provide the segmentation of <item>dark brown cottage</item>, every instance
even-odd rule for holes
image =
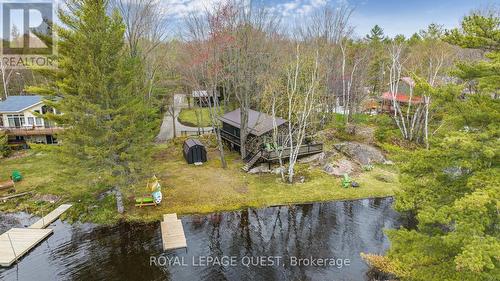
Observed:
[[[246,162],[244,170],[249,170],[252,166],[258,162],[266,162],[270,163],[273,161],[278,160],[279,156],[274,147],[273,134],[274,130],[273,117],[265,113],[253,110],[249,110],[248,115],[248,136],[245,145],[247,153]],[[241,118],[241,112],[239,108],[220,117],[222,125],[221,132],[221,136],[234,150],[240,150],[241,144],[240,138]],[[279,150],[282,151],[282,158],[286,158],[290,156],[290,147],[281,147],[286,141],[288,134],[287,120],[280,118],[276,118],[276,125],[278,129],[278,142]],[[321,152],[323,147],[322,143],[302,143],[298,156],[305,156]]]

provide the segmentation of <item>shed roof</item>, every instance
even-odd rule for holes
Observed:
[[[43,97],[36,95],[30,95],[28,96],[11,96],[7,97],[7,99],[3,101],[0,101],[0,112],[5,113],[17,113],[29,108],[42,102]]]
[[[210,96],[215,96],[211,94],[209,96],[209,92],[205,90],[199,90],[197,91],[192,91],[192,97],[197,98],[206,98]],[[219,94],[216,90],[215,93],[215,94],[217,97],[220,96],[220,92]]]
[[[265,134],[273,129],[273,118],[268,114],[250,109],[248,113],[248,123],[249,133],[259,136]],[[240,128],[241,122],[241,112],[239,108],[220,117],[220,120],[229,124],[236,127]],[[285,120],[276,116],[276,125],[279,126],[287,122]]]
[[[203,146],[203,144],[197,139],[187,139],[185,142],[185,143],[187,146],[188,147],[192,147],[198,145]]]

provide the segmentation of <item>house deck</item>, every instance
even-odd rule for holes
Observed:
[[[12,128],[0,127],[0,131],[4,131],[7,135],[20,136],[27,136],[48,135],[53,135],[58,133],[62,131],[64,129],[60,128],[46,128],[42,127],[28,128]]]

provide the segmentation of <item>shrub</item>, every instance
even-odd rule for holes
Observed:
[[[1,132],[0,133],[0,156],[5,157],[7,157],[10,153],[11,151],[9,146],[8,145],[8,137],[5,133]]]

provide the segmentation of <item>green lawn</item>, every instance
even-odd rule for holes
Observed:
[[[244,173],[241,169],[242,163],[237,153],[227,152],[228,169],[222,169],[215,146],[210,139],[203,139],[209,150],[209,161],[201,166],[187,165],[182,156],[181,150],[183,138],[179,138],[169,143],[156,146],[151,168],[151,174],[157,174],[163,187],[164,200],[160,206],[139,208],[134,206],[133,197],[146,194],[146,181],[124,189],[124,197],[126,205],[125,219],[142,221],[159,220],[164,213],[188,214],[235,210],[246,207],[261,207],[284,204],[388,196],[393,195],[399,187],[396,173],[383,166],[377,167],[373,170],[354,177],[362,187],[345,189],[340,187],[340,179],[328,175],[317,168],[310,168],[306,165],[299,165],[296,175],[305,177],[305,182],[291,185],[280,181],[279,176],[270,174],[252,175]],[[0,160],[0,179],[7,179],[12,170],[20,170],[26,178],[16,186],[18,192],[33,191],[33,194],[17,200],[10,200],[6,203],[0,203],[0,211],[25,211],[41,214],[47,212],[63,202],[71,202],[75,204],[66,215],[67,219],[111,223],[120,217],[115,212],[115,203],[112,195],[102,196],[107,188],[98,184],[98,176],[92,171],[76,173],[70,168],[57,161],[55,146],[43,151],[30,151],[23,157]],[[61,200],[55,204],[45,203],[39,197],[48,194],[60,196]],[[0,197],[6,195],[6,191],[0,191]]]
[[[182,109],[178,117],[178,121],[182,124],[186,126],[195,127],[208,127],[212,126],[210,119],[210,115],[209,108],[193,108],[189,109],[186,108]]]
[[[112,222],[118,218],[115,210],[115,202],[113,196],[100,195],[108,189],[98,183],[98,175],[94,171],[76,172],[70,166],[62,164],[57,158],[57,146],[40,145],[38,150],[30,150],[14,154],[12,158],[0,159],[0,181],[7,180],[13,170],[19,170],[25,179],[16,184],[16,193],[31,191],[32,194],[16,199],[9,200],[5,203],[0,202],[0,211],[24,211],[41,215],[47,213],[63,202],[70,202],[74,204],[63,217],[73,220],[93,221],[100,223]],[[43,195],[54,195],[60,198],[59,202],[52,204],[43,199]],[[0,197],[10,195],[6,189],[0,192]]]
[[[213,146],[209,146],[209,161],[201,166],[188,165],[182,157],[180,139],[175,143],[157,147],[155,172],[160,178],[163,188],[164,201],[161,206],[147,209],[141,209],[128,206],[128,218],[136,220],[159,220],[164,213],[190,214],[234,210],[249,207],[262,207],[283,204],[301,203],[334,200],[390,196],[400,188],[396,172],[387,167],[377,167],[354,178],[362,187],[345,189],[341,187],[340,179],[331,176],[316,168],[311,168],[307,165],[299,165],[297,176],[304,176],[306,180],[302,183],[291,184],[283,183],[278,175],[269,174],[253,175],[244,173],[241,169],[243,165],[237,154],[226,152],[227,160],[229,167],[225,170],[221,168],[217,152]],[[133,192],[146,192],[143,186]]]

